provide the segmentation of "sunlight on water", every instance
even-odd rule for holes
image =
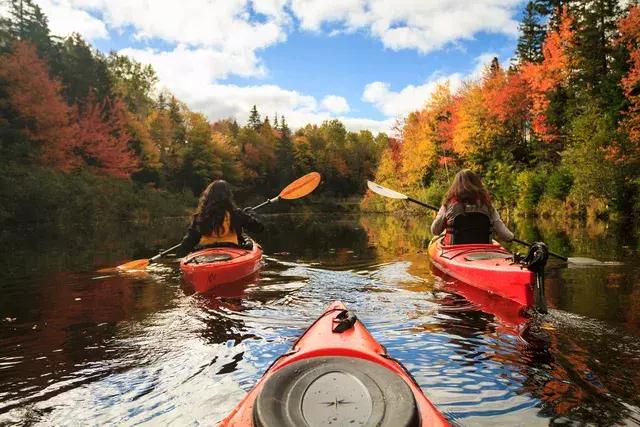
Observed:
[[[603,425],[640,423],[640,265],[633,264],[570,270],[553,263],[548,270],[547,294],[551,310],[544,318],[530,318],[497,297],[488,296],[432,271],[424,248],[430,236],[424,219],[401,219],[375,216],[345,218],[327,223],[327,218],[275,216],[267,218],[267,231],[260,240],[266,253],[260,276],[210,295],[196,295],[183,283],[175,260],[157,264],[144,273],[125,275],[93,273],[97,268],[141,255],[137,238],[107,254],[100,250],[99,242],[84,248],[59,248],[53,243],[43,251],[10,242],[15,250],[2,256],[6,266],[30,258],[33,268],[5,269],[0,278],[0,424],[86,425],[187,424],[214,424],[224,417],[254,384],[278,355],[283,354],[331,300],[340,299],[355,311],[376,338],[409,369],[430,399],[451,419],[463,425],[546,425],[550,422]],[[615,261],[638,255],[631,241],[617,246],[613,234],[585,237],[548,228],[539,229],[526,228],[530,240],[542,237],[557,249]],[[167,231],[165,245],[179,237],[179,231]],[[83,253],[83,264],[72,260],[74,251]]]

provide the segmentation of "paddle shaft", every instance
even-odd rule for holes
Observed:
[[[161,252],[149,259],[149,262],[152,263],[156,261],[160,258],[174,250],[178,249],[181,245],[181,243],[178,244],[168,249]]]
[[[256,210],[271,203],[273,203],[279,200],[281,198],[278,196],[275,197],[271,199],[268,199],[264,202],[250,209],[252,210]]]
[[[439,208],[436,207],[422,202],[418,200],[414,199],[410,197],[407,197],[406,201],[407,200],[411,202],[415,203],[419,205],[433,210],[437,212],[438,210],[439,212]]]

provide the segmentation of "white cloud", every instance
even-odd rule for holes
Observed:
[[[244,55],[231,52],[223,52],[210,48],[188,48],[182,44],[170,51],[160,51],[152,48],[142,49],[125,48],[119,52],[125,55],[130,56],[140,62],[152,65],[157,73],[161,82],[171,87],[197,91],[202,86],[227,77],[232,74],[246,77],[255,76],[262,76],[266,74],[266,70],[254,53]]]
[[[340,96],[332,95],[328,95],[323,98],[322,102],[322,106],[329,112],[337,114],[346,113],[350,111],[349,105],[347,101],[344,97]]]
[[[88,40],[105,39],[109,38],[109,34],[105,23],[84,10],[76,8],[66,2],[62,2],[47,0],[40,0],[38,3],[49,20],[50,29],[53,34],[63,36],[68,36],[75,32],[79,33]]]
[[[391,91],[389,83],[378,81],[367,84],[364,89],[362,99],[372,104],[380,111],[388,117],[392,117],[405,116],[411,112],[422,108],[425,104],[438,85],[448,82],[452,91],[454,91],[461,87],[463,81],[463,77],[460,73],[455,73],[447,76],[435,75],[430,78],[422,85],[408,85],[398,92]]]
[[[439,49],[450,43],[464,39],[471,39],[476,34],[483,31],[506,34],[512,36],[517,35],[518,23],[514,18],[517,8],[522,4],[522,0],[394,0],[292,0],[291,9],[299,20],[303,29],[318,31],[324,26],[337,26],[348,32],[359,30],[366,30],[373,36],[381,40],[384,46],[395,50],[406,49],[415,49],[423,53]]]

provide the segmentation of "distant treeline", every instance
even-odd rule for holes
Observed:
[[[391,144],[383,153],[376,175],[377,181],[406,191],[435,203],[439,202],[452,177],[460,168],[469,167],[480,173],[489,187],[496,203],[506,210],[564,216],[577,215],[640,214],[640,6],[633,0],[624,9],[617,0],[536,0],[527,4],[521,27],[515,62],[506,69],[495,59],[479,79],[467,81],[459,91],[452,92],[447,85],[440,86],[422,110],[410,114],[404,123],[401,141]],[[362,206],[374,210],[394,208],[393,202],[369,195]]]
[[[158,89],[158,80],[153,69],[115,52],[105,55],[93,48],[77,34],[66,38],[52,37],[45,14],[31,0],[9,1],[9,16],[0,23],[0,197],[11,202],[0,207],[0,222],[39,217],[45,205],[50,215],[69,210],[61,206],[67,194],[80,193],[86,198],[97,197],[103,187],[118,188],[119,193],[129,193],[130,199],[155,200],[148,207],[161,213],[182,212],[212,179],[222,178],[230,181],[239,193],[271,195],[295,177],[317,169],[323,176],[323,193],[332,196],[344,197],[363,192],[365,179],[373,175],[381,152],[388,144],[388,136],[365,131],[349,133],[337,119],[319,125],[308,125],[292,134],[284,117],[261,117],[254,105],[245,127],[230,119],[210,123],[204,115],[191,111],[168,91]],[[129,201],[107,210],[127,216],[135,211]],[[48,180],[47,190],[39,189],[36,177]],[[72,206],[79,211],[84,210],[81,203]]]

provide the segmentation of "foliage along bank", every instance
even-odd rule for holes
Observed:
[[[479,172],[490,189],[496,203],[505,213],[540,214],[547,216],[577,216],[640,215],[640,7],[633,1],[624,9],[614,0],[556,2],[547,0],[536,0],[528,3],[521,26],[521,34],[514,63],[506,69],[495,59],[480,78],[467,81],[458,92],[443,84],[435,91],[422,110],[411,113],[402,125],[400,141],[391,143],[382,155],[375,180],[436,204],[440,201],[453,175],[461,168],[468,167]],[[368,194],[361,205],[368,210],[389,210],[397,208],[397,203]]]
[[[115,52],[105,55],[93,48],[78,35],[60,38],[51,35],[45,14],[30,0],[8,2],[9,16],[0,20],[0,159],[0,197],[4,202],[0,208],[0,223],[17,223],[45,219],[71,222],[83,216],[104,220],[105,216],[126,219],[184,213],[195,204],[195,198],[212,179],[223,178],[232,183],[240,199],[270,197],[295,177],[317,170],[323,175],[322,193],[327,197],[349,197],[363,192],[365,179],[371,177],[388,139],[385,134],[373,135],[370,131],[348,132],[340,121],[333,120],[291,131],[284,116],[261,116],[254,105],[245,127],[230,119],[210,123],[204,115],[192,111],[166,90],[160,90],[154,69]]]

